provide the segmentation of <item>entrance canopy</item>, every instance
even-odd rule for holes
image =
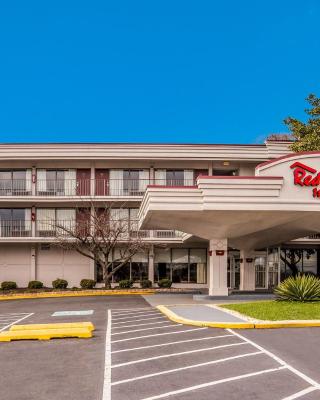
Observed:
[[[255,171],[255,176],[200,176],[197,180],[197,186],[183,187],[149,186],[145,194],[139,213],[141,229],[175,229],[204,238],[209,240],[227,238],[230,246],[243,249],[255,249],[279,244],[283,242],[303,237],[320,231],[320,152],[310,152],[289,155],[258,165]]]

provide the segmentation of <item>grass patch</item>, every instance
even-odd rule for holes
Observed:
[[[247,316],[258,319],[274,321],[279,320],[309,320],[320,319],[320,302],[307,303],[280,301],[263,301],[259,302],[255,302],[223,305],[221,307],[239,312]]]

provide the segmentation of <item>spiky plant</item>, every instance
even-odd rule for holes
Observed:
[[[320,301],[320,279],[312,275],[305,275],[299,274],[295,276],[292,276],[281,282],[279,286],[275,288],[274,292],[278,300],[295,301],[305,302],[316,301]]]

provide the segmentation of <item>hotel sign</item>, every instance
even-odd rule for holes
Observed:
[[[299,162],[294,162],[289,168],[293,169],[294,180],[294,184],[299,186],[312,188],[312,194],[314,198],[320,198],[320,188],[318,188],[320,185],[320,172],[315,169],[304,164]]]

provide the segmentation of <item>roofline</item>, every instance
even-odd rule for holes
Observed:
[[[147,146],[159,145],[168,146],[172,145],[173,146],[179,145],[188,146],[243,146],[248,147],[246,146],[257,147],[266,147],[266,144],[250,144],[220,143],[192,143],[170,142],[134,142],[136,143],[130,142],[9,142],[3,143],[5,142],[0,142],[0,146],[11,146],[18,145],[16,146],[25,145],[95,145],[123,145],[138,146],[142,145]],[[291,143],[287,142],[283,141],[283,143]]]
[[[257,170],[262,167],[267,165],[272,164],[285,159],[292,158],[296,157],[300,155],[308,155],[319,154],[320,156],[320,151],[308,151],[304,152],[297,152],[285,155],[268,161],[259,164],[254,168]]]

